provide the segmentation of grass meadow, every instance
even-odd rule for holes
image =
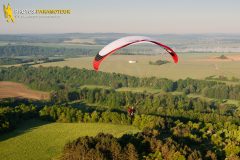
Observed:
[[[81,136],[94,136],[100,132],[110,133],[118,137],[126,133],[135,133],[139,131],[139,130],[132,126],[124,125],[119,125],[99,123],[47,123],[43,121],[37,120],[29,120],[20,125],[18,128],[11,132],[0,136],[0,160],[22,160],[27,159],[42,160],[51,159],[55,157],[58,157],[62,150],[64,145],[68,142],[77,138]]]
[[[106,72],[113,72],[126,74],[135,76],[140,77],[149,77],[154,76],[163,78],[167,78],[175,80],[180,79],[184,79],[188,77],[198,79],[204,79],[209,76],[217,75],[222,75],[226,76],[230,78],[234,76],[240,78],[240,74],[239,70],[240,66],[240,61],[236,60],[226,61],[216,60],[213,58],[222,54],[220,53],[179,53],[179,64],[170,63],[162,65],[150,65],[148,61],[155,61],[161,58],[161,56],[133,55],[116,55],[108,57],[101,65],[99,70]],[[41,64],[43,66],[58,66],[62,67],[66,66],[78,68],[82,68],[93,69],[92,66],[93,57],[84,57],[80,58],[71,58],[64,60],[66,61]],[[135,60],[139,63],[131,64],[127,63],[130,60]],[[231,53],[225,55],[235,55],[240,56],[240,53]]]

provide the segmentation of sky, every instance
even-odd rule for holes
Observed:
[[[16,18],[15,23],[7,23],[4,17],[2,10],[0,6],[0,34],[15,34],[32,33],[36,34],[49,33],[71,33],[78,32],[85,33],[106,32],[129,33],[162,34],[190,34],[194,33],[198,34],[205,33],[240,33],[240,0],[1,0],[0,5],[7,4],[9,3],[13,9],[71,9],[71,15],[62,15],[58,18]]]

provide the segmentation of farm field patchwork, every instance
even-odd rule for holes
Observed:
[[[239,62],[240,53],[229,53],[231,60],[221,60],[214,58],[221,55],[221,53],[179,53],[179,64],[170,63],[162,65],[150,65],[148,61],[155,61],[162,57],[160,56],[134,55],[116,55],[108,57],[101,65],[99,70],[105,72],[110,72],[121,73],[135,76],[140,77],[150,77],[154,76],[163,78],[167,78],[175,80],[180,79],[184,79],[188,77],[198,79],[205,79],[206,77],[215,75],[217,76],[222,75],[226,76],[230,78],[234,76],[240,78],[240,74],[239,70],[240,66],[240,60]],[[64,60],[66,61],[41,64],[43,66],[57,66],[62,67],[67,66],[71,67],[80,68],[92,69],[92,63],[93,57],[84,57],[80,58],[71,58]],[[129,60],[134,60],[138,62],[134,64],[127,63]],[[38,64],[34,66],[39,66]]]
[[[45,100],[49,99],[49,93],[45,92],[32,90],[27,87],[24,85],[19,83],[3,81],[0,81],[0,99],[3,98],[8,98],[12,97],[19,98],[25,98],[39,100]]]

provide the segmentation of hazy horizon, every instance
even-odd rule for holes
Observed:
[[[119,34],[136,35],[150,35],[148,36],[154,35],[152,36],[159,35],[173,35],[180,36],[197,35],[210,35],[208,36],[215,35],[225,35],[236,36],[240,35],[240,32],[232,33],[220,33],[216,32],[198,33],[147,33],[141,32],[143,33],[137,32],[105,32],[55,32],[37,33],[26,33],[22,32],[24,33],[0,33],[0,35],[52,35],[69,34]]]

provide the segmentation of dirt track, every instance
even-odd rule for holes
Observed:
[[[32,90],[28,88],[24,85],[19,83],[11,82],[1,81],[0,84],[0,99],[3,98],[8,98],[12,97],[23,98],[39,100],[44,100],[49,99],[49,93],[45,92],[38,91]]]

